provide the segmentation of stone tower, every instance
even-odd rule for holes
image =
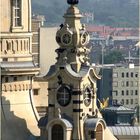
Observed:
[[[1,86],[2,90],[1,97],[1,105],[2,111],[1,113],[2,117],[1,121],[2,125],[2,139],[7,140],[12,140],[10,139],[18,140],[23,140],[28,139],[32,135],[39,135],[39,130],[36,126],[38,117],[35,110],[32,98],[32,90],[33,76],[38,75],[39,70],[34,64],[32,54],[32,43],[31,20],[31,0],[0,0],[0,55],[1,77]]]
[[[48,113],[45,117],[41,118],[38,124],[41,130],[41,140],[89,140],[93,139],[100,140],[105,140],[105,135],[106,125],[100,114],[98,109],[96,105],[96,81],[100,78],[96,73],[93,67],[90,66],[88,56],[89,50],[87,46],[89,42],[89,35],[85,28],[85,25],[81,24],[80,20],[82,16],[81,15],[76,5],[78,4],[78,0],[68,0],[69,7],[64,15],[65,20],[64,24],[61,24],[59,29],[56,34],[56,40],[60,47],[56,51],[58,55],[56,64],[51,67],[48,73],[45,78],[48,80]],[[109,131],[108,134],[111,134],[110,140],[114,140],[114,138]]]

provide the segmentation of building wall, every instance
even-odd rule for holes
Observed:
[[[35,78],[34,85],[33,85],[34,87],[33,92],[34,96],[33,97],[35,105],[40,116],[44,116],[42,115],[46,114],[48,106],[48,82],[45,80],[40,80],[43,78]]]
[[[32,19],[32,34],[33,32],[32,41],[32,52],[33,58],[35,65],[39,67],[40,63],[39,65],[39,61],[40,55],[39,56],[40,50],[40,42],[39,37],[40,39],[40,33],[41,21],[40,21],[36,19]]]
[[[112,83],[113,81],[112,85],[113,83],[112,96],[114,101],[120,102],[126,106],[132,108],[133,108],[138,105],[139,101],[139,93],[140,95],[139,87],[140,83],[139,78],[140,78],[139,71],[139,67],[134,66],[136,67],[132,68],[126,67],[119,68],[118,66],[118,68],[114,68],[113,70],[113,74],[112,79],[113,77]]]
[[[20,75],[9,75],[11,76],[7,75],[9,76],[2,76],[2,91],[5,92],[15,92],[26,91],[30,89],[31,87],[31,83],[30,78],[32,77]]]
[[[22,6],[20,7],[22,8],[21,12],[21,16],[22,22],[21,27],[17,28],[14,27],[12,23],[12,14],[13,14],[11,6],[12,1],[10,0],[1,0],[0,11],[1,18],[3,22],[1,22],[1,32],[10,32],[12,29],[13,33],[15,30],[15,32],[19,32],[24,31],[22,32],[27,32],[31,31],[31,26],[30,22],[31,18],[30,20],[31,15],[31,11],[30,7],[27,6],[31,4],[30,1],[30,0],[29,1],[25,0],[22,0],[21,3]]]
[[[30,7],[27,6],[30,5],[31,5],[30,0],[21,0],[20,10],[17,13],[20,11],[21,11],[21,13],[20,20],[16,22],[15,19],[15,14],[14,16],[15,11],[13,10],[14,8],[15,7],[11,5],[13,1],[9,0],[5,1],[6,0],[1,0],[0,11],[1,19],[2,19],[0,31],[1,33],[0,45],[1,57],[1,61],[8,61],[12,62],[23,61],[32,61],[32,48],[31,44],[32,40],[31,25],[31,11]],[[17,26],[16,24],[17,22]]]
[[[55,38],[57,29],[56,27],[49,27],[51,28],[47,27],[42,28],[44,27],[40,28],[40,70],[41,68],[40,73],[40,75],[44,75],[48,73],[46,72],[48,72],[51,65],[55,64],[56,60],[55,59],[57,55],[56,56],[55,49],[59,48],[58,47],[58,43],[57,45]]]
[[[112,100],[112,93],[111,95],[112,91],[112,85],[111,87],[112,83],[112,69],[108,68],[101,68],[100,73],[98,74],[102,75],[101,80],[99,80],[97,81],[98,85],[97,83],[98,91],[97,97],[102,100],[104,97],[106,99],[108,96],[110,99],[110,103]]]
[[[136,108],[134,107],[138,106],[140,93],[139,84],[140,86],[139,76],[140,78],[139,71],[139,66],[135,66],[130,68],[129,66],[120,66],[122,67],[117,67],[103,68],[103,72],[102,78],[99,82],[98,80],[98,97],[100,100],[104,100],[102,99],[105,98],[109,97],[110,99],[110,104],[114,103],[112,104],[120,103],[130,108]],[[122,74],[124,74],[124,77],[122,77]],[[102,70],[102,69],[100,70],[101,72]]]

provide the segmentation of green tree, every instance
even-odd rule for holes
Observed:
[[[114,51],[113,51],[108,54],[104,56],[104,63],[107,64],[113,64],[118,63],[124,60],[124,58],[121,52],[116,50]]]

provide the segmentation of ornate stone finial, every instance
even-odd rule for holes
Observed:
[[[82,24],[82,30],[85,30],[85,24]]]
[[[74,5],[79,3],[79,0],[67,0],[67,3],[71,5]]]
[[[60,108],[56,108],[56,116],[57,118],[61,118],[61,112]]]

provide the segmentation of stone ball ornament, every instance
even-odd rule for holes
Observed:
[[[67,0],[67,3],[71,5],[74,5],[79,3],[79,0]]]

